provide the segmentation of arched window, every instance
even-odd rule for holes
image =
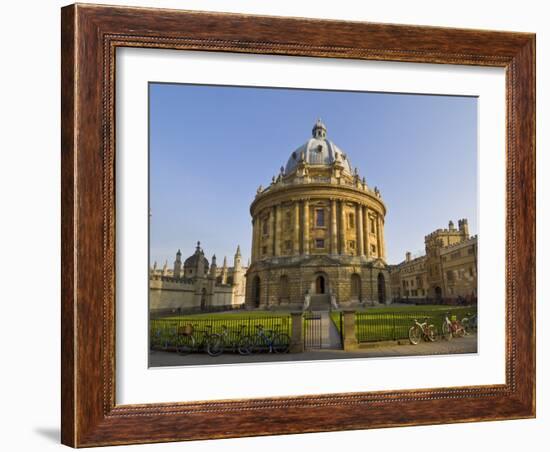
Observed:
[[[351,275],[351,299],[355,301],[357,301],[361,299],[361,279],[359,275],[355,273]]]

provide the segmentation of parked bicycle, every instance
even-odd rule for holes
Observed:
[[[234,340],[231,339],[229,328],[224,324],[221,328],[221,333],[213,334],[209,339],[207,346],[207,351],[210,356],[220,356],[224,351],[228,350],[234,353],[237,352],[242,355],[247,355],[251,353],[251,341],[250,337],[245,335],[245,330],[247,329],[247,325],[241,325]]]
[[[450,312],[445,314],[445,319],[442,325],[442,335],[446,340],[450,340],[454,337],[462,337],[467,334],[465,329],[461,322],[456,319],[456,316],[449,317]]]
[[[420,324],[417,319],[414,319],[414,324],[409,330],[409,337],[410,343],[414,345],[418,345],[423,338],[426,341],[432,342],[436,341],[437,337],[437,331],[436,327],[432,324],[428,324],[429,317],[425,317],[424,322]]]
[[[169,324],[164,328],[158,327],[152,331],[150,338],[150,349],[153,350],[159,348],[162,350],[167,350],[172,348],[176,348],[177,341],[178,337],[177,331],[177,323],[173,323]]]
[[[477,313],[472,314],[468,313],[466,317],[462,319],[461,323],[467,332],[473,331],[477,331]]]
[[[250,348],[249,346],[250,352],[255,353],[266,351],[270,353],[274,352],[277,353],[288,353],[290,346],[290,337],[288,334],[270,330],[265,330],[263,325],[256,325],[257,333],[251,337]]]
[[[204,350],[210,355],[209,349],[210,347],[210,343],[214,341],[215,334],[212,331],[212,325],[206,325],[204,330],[200,330],[196,328],[196,325],[185,325],[180,332],[181,336],[178,340],[177,353],[184,355],[193,352]]]

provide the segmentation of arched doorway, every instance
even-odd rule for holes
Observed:
[[[287,275],[282,275],[279,280],[279,303],[282,303],[289,302],[289,280]]]
[[[253,302],[255,307],[259,307],[260,304],[261,288],[260,278],[256,275],[253,280],[253,286],[252,290],[253,296]]]
[[[322,275],[318,275],[315,280],[315,293],[318,294],[325,294],[326,292],[326,281],[324,276]]]
[[[385,303],[386,301],[386,294],[385,279],[384,274],[380,272],[377,279],[378,281],[378,302],[381,303]]]
[[[435,297],[437,302],[441,302],[442,300],[442,291],[441,287],[437,286],[436,288],[435,286]]]
[[[360,300],[361,298],[361,279],[359,275],[355,273],[351,275],[351,299],[354,300]]]

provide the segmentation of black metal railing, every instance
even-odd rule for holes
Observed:
[[[312,312],[308,312],[303,314],[304,338],[304,349],[320,349],[322,346],[322,335],[321,314]]]
[[[174,319],[150,319],[149,326],[151,347],[160,344],[170,343],[173,338],[179,334],[184,334],[192,325],[192,333],[197,344],[203,342],[206,334],[221,334],[226,326],[228,335],[225,340],[229,342],[233,342],[238,340],[240,335],[253,336],[258,332],[256,326],[262,325],[265,330],[271,330],[282,333],[291,334],[291,319],[290,315],[271,316],[260,317],[231,315],[230,317],[209,317],[201,318],[185,317]]]
[[[356,313],[355,320],[356,337],[359,342],[373,342],[378,341],[407,339],[409,330],[413,324],[415,318],[421,323],[428,316],[428,323],[434,325],[438,334],[441,334],[441,330],[447,311],[451,318],[461,320],[471,314],[477,313],[477,309],[474,305],[469,307],[450,307],[446,309],[430,310],[419,310],[400,312],[376,312],[376,309]]]

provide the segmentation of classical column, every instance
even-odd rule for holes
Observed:
[[[294,255],[298,255],[300,252],[300,230],[299,207],[299,201],[295,200],[294,203],[294,218],[293,245]]]
[[[357,214],[357,225],[356,223],[357,231],[357,245],[358,255],[360,256],[364,255],[363,236],[363,229],[364,231],[363,222],[363,209],[362,205],[358,203],[356,208]]]
[[[276,222],[274,238],[275,236],[275,255],[278,256],[282,254],[282,212],[281,205],[279,204],[275,206],[275,220]]]
[[[363,209],[364,213],[363,214],[363,228],[364,234],[363,238],[364,244],[364,253],[367,258],[370,256],[369,234],[368,223],[368,216],[369,218],[368,211],[368,207],[364,206]]]
[[[382,256],[381,229],[380,225],[381,225],[380,221],[380,217],[377,213],[376,218],[376,229],[377,249],[377,256],[380,257]]]
[[[378,234],[380,238],[380,257],[385,260],[386,258],[385,240],[384,235],[384,222],[381,216],[379,216],[379,225]]]
[[[272,255],[276,255],[276,244],[277,240],[276,235],[276,207],[272,205],[271,212],[271,228],[272,244],[271,242],[272,248]]]
[[[252,222],[252,229],[253,227],[252,236],[251,257],[251,261],[253,264],[256,260],[257,232],[258,227],[257,226],[257,219],[253,217]]]
[[[331,254],[337,254],[338,252],[337,233],[337,229],[336,200],[331,198],[331,250]]]
[[[303,204],[304,208],[303,217],[303,254],[309,254],[309,200],[305,199]]]
[[[345,229],[346,229],[345,224],[345,222],[344,201],[340,201],[340,210],[339,223],[340,241],[339,239],[340,245],[340,254],[344,255],[346,252]]]

